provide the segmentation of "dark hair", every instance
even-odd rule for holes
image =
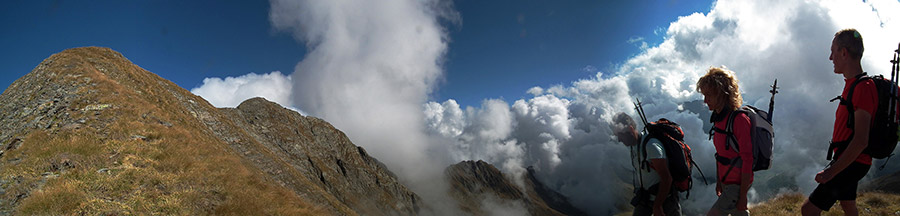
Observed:
[[[618,112],[613,118],[613,123],[612,128],[614,133],[620,133],[622,132],[629,126],[633,128],[637,128],[635,122],[632,118],[632,117],[627,114],[623,112]]]
[[[859,32],[855,29],[851,28],[849,29],[844,29],[836,33],[834,37],[838,48],[846,48],[849,54],[855,59],[861,59],[864,51],[863,39]]]

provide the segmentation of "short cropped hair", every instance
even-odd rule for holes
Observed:
[[[731,71],[723,67],[711,67],[706,74],[698,80],[696,90],[707,96],[715,98],[717,102],[716,104],[710,104],[714,110],[719,111],[723,109],[727,106],[731,108],[738,108],[743,104],[742,97],[740,93],[738,81],[733,71]]]
[[[848,53],[855,59],[861,59],[864,51],[863,39],[860,33],[855,29],[852,28],[848,29],[844,29],[836,33],[835,34],[835,41],[838,47],[847,49]]]
[[[629,126],[632,128],[636,128],[636,124],[632,117],[627,114],[623,112],[618,112],[613,118],[613,123],[612,128],[614,133],[617,134],[623,133]]]

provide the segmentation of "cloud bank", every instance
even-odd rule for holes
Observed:
[[[534,97],[515,101],[511,106],[497,99],[487,99],[480,107],[461,108],[454,100],[425,103],[426,125],[431,133],[450,138],[450,154],[455,160],[481,159],[501,166],[505,172],[521,172],[525,167],[534,166],[543,182],[571,198],[573,204],[595,215],[616,214],[627,201],[608,190],[629,184],[632,180],[628,149],[614,140],[608,127],[611,115],[622,111],[636,117],[631,100],[639,97],[645,104],[644,109],[651,120],[665,117],[681,124],[694,151],[695,157],[708,176],[714,176],[713,148],[706,132],[709,128],[707,108],[702,103],[702,96],[695,92],[695,82],[711,66],[724,65],[737,73],[746,104],[768,108],[769,86],[777,78],[781,87],[774,112],[776,139],[774,169],[757,172],[750,201],[761,201],[784,191],[798,191],[807,194],[816,186],[812,178],[825,164],[825,149],[830,138],[836,104],[828,103],[829,99],[839,94],[843,85],[842,77],[833,73],[828,51],[834,32],[844,28],[857,28],[864,37],[866,47],[862,67],[871,74],[890,74],[888,59],[900,40],[900,4],[896,1],[768,1],[730,0],[716,2],[708,13],[695,13],[672,22],[665,31],[665,40],[621,64],[613,71],[602,71],[590,78],[575,81],[567,85],[531,88],[527,93]],[[712,187],[703,185],[698,175],[690,199],[683,202],[687,214],[703,214],[715,198]],[[871,170],[870,177],[898,171],[896,163],[884,171]]]

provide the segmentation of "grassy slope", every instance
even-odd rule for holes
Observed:
[[[861,215],[896,215],[900,214],[900,195],[877,192],[864,192],[859,195],[857,199],[857,206]],[[783,194],[765,203],[760,204],[750,208],[751,214],[758,215],[799,215],[801,206],[805,200],[807,195],[796,193],[791,193],[787,194]],[[830,211],[825,212],[821,215],[844,215],[843,211],[837,202]]]
[[[88,77],[95,85],[79,89],[80,99],[71,103],[71,119],[88,119],[84,127],[49,130],[34,130],[25,134],[21,147],[7,153],[3,159],[19,158],[15,163],[5,163],[0,171],[0,177],[9,182],[23,182],[7,189],[6,196],[14,196],[23,190],[31,190],[30,194],[19,202],[15,213],[24,215],[43,214],[55,215],[72,214],[125,214],[141,212],[147,213],[184,215],[200,213],[211,214],[271,214],[294,215],[321,214],[315,207],[310,206],[294,193],[274,183],[258,170],[242,162],[241,158],[230,151],[225,143],[203,130],[204,126],[174,100],[168,91],[152,88],[159,82],[173,84],[151,73],[141,73],[142,69],[123,59],[114,59],[114,68],[122,72],[112,77],[88,64],[79,63],[77,55],[104,58],[93,52],[102,52],[90,48],[56,54],[57,61],[70,60],[76,64],[75,69],[60,69],[74,72],[73,76]],[[97,111],[87,111],[82,108],[93,104],[108,104],[112,107]],[[171,123],[171,127],[158,123],[159,120]],[[179,92],[196,97],[180,87]],[[149,114],[154,118],[146,118],[143,114]]]

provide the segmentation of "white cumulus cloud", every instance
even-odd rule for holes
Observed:
[[[708,139],[708,111],[695,89],[696,80],[711,66],[726,66],[737,73],[746,104],[768,108],[769,86],[777,78],[782,92],[777,95],[774,116],[776,132],[776,152],[773,169],[756,173],[752,203],[770,198],[779,192],[798,191],[808,194],[814,186],[813,175],[825,165],[825,150],[831,134],[836,103],[827,103],[829,99],[840,93],[843,83],[841,75],[833,74],[828,55],[833,34],[843,28],[857,28],[865,40],[866,51],[862,60],[863,68],[871,74],[890,74],[888,59],[900,40],[900,2],[887,0],[869,1],[777,1],[725,0],[715,2],[708,13],[696,13],[674,20],[664,31],[664,41],[657,46],[649,47],[611,71],[599,71],[596,76],[575,81],[567,85],[531,88],[528,92],[533,98],[520,100],[508,107],[514,116],[512,131],[489,139],[466,139],[466,134],[479,134],[493,128],[466,126],[463,133],[455,136],[457,151],[498,148],[517,149],[525,152],[514,154],[484,151],[480,154],[458,153],[450,154],[467,159],[481,159],[494,164],[503,164],[504,171],[515,172],[523,167],[534,166],[545,183],[569,197],[573,204],[595,215],[609,215],[623,211],[616,206],[627,205],[628,200],[610,190],[629,185],[632,180],[628,149],[613,138],[608,126],[611,116],[617,112],[626,112],[637,118],[631,102],[636,98],[640,98],[651,121],[664,117],[681,124],[694,151],[695,158],[708,177],[715,175],[712,144]],[[713,187],[704,185],[695,170],[695,186],[689,199],[683,201],[686,214],[703,214],[715,198]],[[483,122],[490,117],[460,118],[464,125],[491,125]],[[892,164],[884,171],[871,170],[870,177],[900,170],[900,165]],[[479,108],[467,107],[472,112],[491,109],[493,113],[503,113],[483,105]]]
[[[255,97],[262,97],[286,107],[293,107],[291,95],[292,87],[291,75],[283,75],[280,71],[275,71],[267,74],[258,74],[252,73],[236,77],[227,77],[223,79],[217,77],[205,78],[202,85],[191,89],[191,92],[202,97],[216,107],[235,107],[245,100]]]

